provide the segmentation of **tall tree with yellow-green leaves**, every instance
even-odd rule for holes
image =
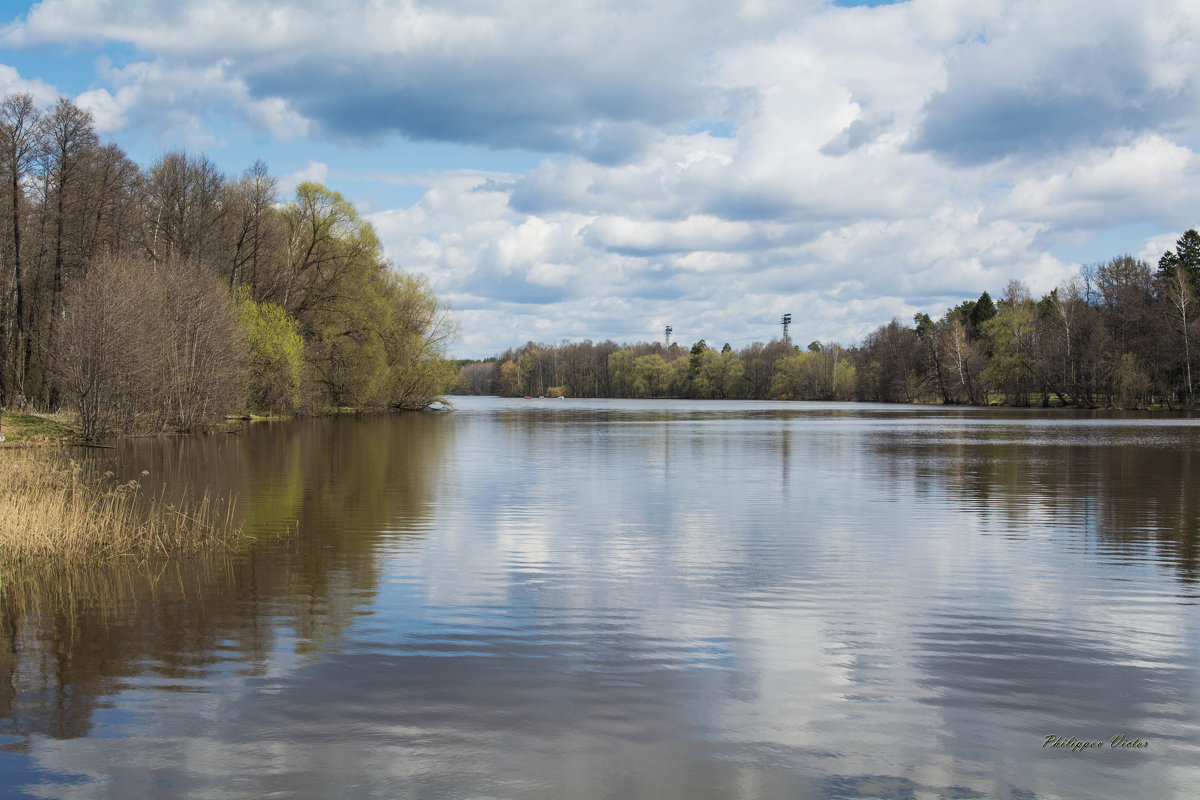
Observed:
[[[303,183],[296,190],[296,198],[281,211],[283,228],[282,278],[272,290],[273,299],[297,321],[306,343],[305,355],[319,405],[424,408],[449,389],[456,371],[444,363],[446,346],[456,331],[447,311],[422,280],[393,271],[369,222],[360,218],[353,205],[335,191],[313,183]]]

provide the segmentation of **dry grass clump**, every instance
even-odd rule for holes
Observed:
[[[110,472],[95,479],[74,462],[65,463],[48,454],[33,452],[7,455],[0,462],[0,564],[12,566],[21,563],[77,563],[176,555],[194,555],[205,551],[234,549],[242,533],[235,521],[232,504],[213,501],[207,493],[197,502],[177,505],[167,502],[164,495],[145,496],[137,482],[115,483]]]

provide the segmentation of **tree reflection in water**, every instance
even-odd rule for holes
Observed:
[[[385,530],[419,531],[428,512],[432,483],[443,478],[438,465],[454,428],[430,413],[350,417],[252,425],[240,434],[119,440],[114,451],[86,451],[97,470],[113,469],[121,480],[138,477],[149,490],[198,494],[206,490],[235,500],[239,520],[249,535],[241,552],[142,564],[117,563],[75,568],[30,568],[5,576],[0,604],[0,725],[6,733],[67,738],[87,736],[105,696],[129,687],[132,680],[174,691],[189,691],[217,669],[235,668],[242,675],[257,675],[282,636],[295,640],[296,651],[312,654],[334,647],[346,625],[373,596],[378,581],[371,553]]]

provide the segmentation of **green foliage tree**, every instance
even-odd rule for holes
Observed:
[[[508,360],[502,362],[499,369],[498,387],[501,396],[515,397],[523,395],[523,389],[521,386],[518,374],[516,361]]]
[[[853,399],[857,380],[857,368],[847,359],[842,359],[835,364],[833,378],[833,400],[846,401]]]
[[[996,315],[997,309],[991,297],[985,290],[973,305],[970,312],[969,321],[971,329],[977,332],[981,326]]]
[[[1171,280],[1176,268],[1181,268],[1185,271],[1194,294],[1200,295],[1200,233],[1195,229],[1189,229],[1177,241],[1175,251],[1166,251],[1160,259],[1158,266],[1158,273],[1161,278],[1167,281]]]
[[[1031,361],[1033,349],[1036,339],[1036,310],[1027,293],[1011,292],[1009,297],[1002,301],[995,316],[982,325],[981,334],[988,349],[988,365],[983,375],[988,384],[1004,392],[1006,403],[1010,405],[1028,405],[1032,387],[1033,368]]]
[[[265,301],[256,303],[249,286],[241,286],[237,292],[237,305],[248,345],[251,369],[247,400],[254,409],[274,414],[290,414],[300,407],[302,385],[305,373],[304,344],[298,322],[287,314],[282,307]]]
[[[739,386],[743,373],[741,364],[737,356],[727,343],[719,353],[713,350],[707,350],[704,354],[702,365],[703,374],[706,382],[711,389],[711,396],[719,398],[730,398],[739,396]]]
[[[634,356],[628,348],[611,353],[607,358],[607,363],[612,395],[618,397],[635,397],[635,387]]]
[[[416,276],[388,273],[385,290],[386,314],[382,335],[387,365],[383,402],[392,408],[407,409],[425,408],[449,390],[456,376],[456,366],[447,356],[446,346],[457,335],[457,328],[450,317],[448,308],[432,293],[426,280]]]
[[[791,355],[782,357],[775,362],[770,391],[772,397],[784,399],[798,399],[812,396],[812,389],[808,371],[805,366],[816,356],[811,352],[796,352]]]
[[[694,398],[708,398],[712,396],[713,390],[707,374],[704,369],[705,356],[709,351],[706,341],[702,339],[693,344],[690,350],[688,362],[686,380],[680,394]]]
[[[670,383],[670,369],[668,363],[664,357],[656,353],[636,357],[633,364],[633,389],[635,397],[662,397],[668,395]]]
[[[306,343],[305,357],[318,390],[317,405],[340,406],[384,406],[406,409],[426,407],[452,386],[455,369],[446,363],[445,347],[457,331],[444,307],[422,279],[392,272],[374,230],[341,194],[311,182],[298,185],[295,200],[282,211],[287,244],[283,277],[272,290],[283,308],[297,320]]]
[[[679,356],[668,361],[667,370],[666,388],[660,392],[659,396],[692,397],[693,386],[690,377],[690,357]]]

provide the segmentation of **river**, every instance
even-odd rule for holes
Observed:
[[[146,565],[123,564],[9,578],[0,601],[0,796],[45,798],[964,798],[1187,797],[1200,785],[1200,478],[1200,417],[853,404],[453,398],[454,412],[355,416],[251,425],[239,434],[124,440],[77,456],[144,483],[233,496],[251,541],[237,554]]]

